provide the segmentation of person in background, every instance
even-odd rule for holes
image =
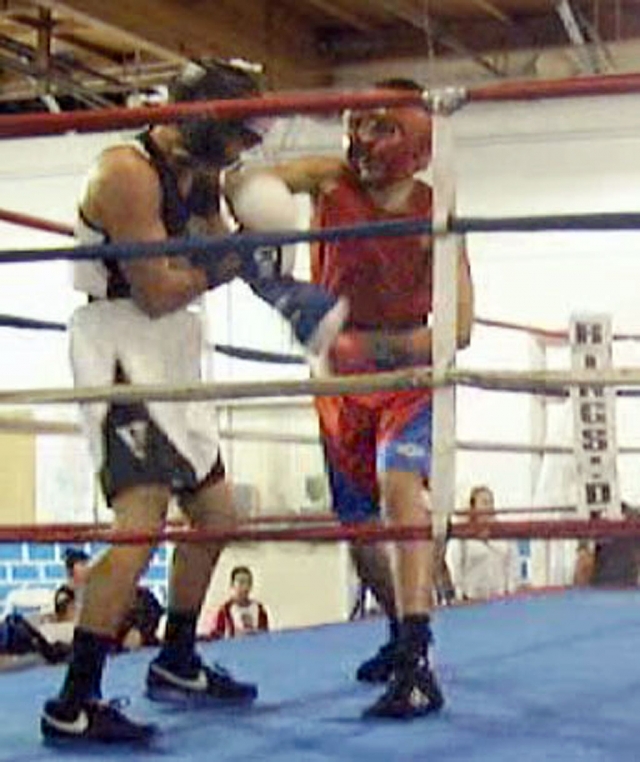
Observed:
[[[88,575],[89,556],[83,549],[75,547],[67,547],[62,554],[66,575],[65,582],[57,588],[54,594],[53,613],[50,606],[39,612],[23,613],[17,610],[9,614],[0,621],[0,656],[23,657],[37,655],[49,663],[58,663],[67,661],[71,653],[71,644],[76,612],[76,599],[80,596]]]
[[[85,551],[77,548],[67,548],[63,555],[68,580],[56,590],[54,597],[54,613],[52,617],[44,617],[37,627],[41,634],[50,641],[72,644],[73,628],[77,618],[90,563],[90,557]],[[116,650],[133,650],[143,646],[158,645],[157,633],[164,610],[151,590],[139,585],[136,589],[133,602],[117,634],[114,645]]]
[[[158,631],[161,619],[164,613],[164,609],[151,590],[145,587],[139,586],[136,590],[133,603],[121,626],[118,636],[119,645],[122,650],[133,650],[146,646],[155,646],[159,644]]]
[[[78,598],[78,594],[84,589],[89,573],[90,556],[83,549],[75,547],[67,547],[62,554],[66,572],[66,581],[56,591],[54,595],[54,610],[57,621],[74,621],[74,610],[69,611],[69,603],[74,604],[73,609]]]
[[[614,587],[637,587],[640,570],[640,542],[637,538],[629,537],[619,537],[597,540],[594,544],[587,541],[581,541],[578,545],[574,577],[574,585],[579,586]],[[638,511],[629,504],[623,501],[621,505],[622,516],[626,519],[638,518]]]
[[[42,615],[38,622],[32,622],[47,639],[70,644],[73,638],[73,630],[83,593],[89,573],[90,563],[90,556],[83,548],[69,546],[63,551],[62,556],[66,574],[65,582],[55,590],[54,597],[53,614]]]
[[[231,589],[232,593],[230,598],[218,609],[213,626],[207,634],[208,637],[215,639],[240,637],[268,631],[269,625],[267,611],[261,603],[251,598],[251,594],[253,586],[253,576],[251,570],[246,566],[235,566],[230,574]]]
[[[516,548],[514,542],[482,538],[482,529],[495,519],[495,502],[492,490],[487,485],[479,485],[470,490],[468,522],[475,526],[480,538],[472,540],[453,540],[448,543],[447,560],[456,590],[461,598],[465,600],[485,599],[514,592],[517,588],[518,574],[518,562]]]

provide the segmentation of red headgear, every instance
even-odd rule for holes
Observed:
[[[347,155],[349,163],[363,183],[376,187],[382,187],[412,176],[417,172],[427,167],[431,154],[431,139],[432,135],[431,118],[426,110],[417,106],[402,106],[377,110],[353,112],[348,116],[348,150]]]

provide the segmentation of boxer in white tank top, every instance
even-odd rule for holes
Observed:
[[[74,262],[74,287],[89,296],[89,303],[75,311],[69,327],[72,368],[76,384],[81,387],[110,385],[116,382],[188,384],[199,380],[202,345],[200,316],[186,306],[159,316],[151,316],[137,304],[116,265],[94,260]],[[148,426],[158,427],[167,440],[167,448],[174,448],[175,466],[164,475],[151,473],[154,478],[166,479],[173,489],[192,488],[205,478],[219,458],[216,411],[213,402],[160,403],[151,402],[139,408],[146,412],[134,422],[126,422],[114,430],[107,403],[83,405],[83,421],[108,500],[132,481],[145,483],[149,476],[134,451],[132,464],[127,464],[129,449],[143,432],[148,436]],[[107,243],[113,239],[98,224],[90,222],[81,206],[76,229],[77,240],[83,244]],[[127,159],[135,162],[135,153],[152,168],[155,162],[142,142],[149,142],[149,137],[144,137],[111,150],[115,153],[129,150],[134,154]],[[110,442],[122,440],[121,457],[114,460],[114,449],[106,446],[110,436]],[[165,206],[173,191],[169,183],[162,187]],[[105,433],[105,424],[112,429]]]
[[[81,386],[120,383],[188,383],[200,380],[200,320],[187,308],[206,291],[242,272],[247,265],[235,253],[197,258],[160,256],[136,260],[95,262],[76,268],[76,285],[88,295],[89,303],[76,311],[70,323],[71,353],[76,383]],[[236,521],[219,451],[213,405],[202,403],[123,403],[85,406],[85,419],[102,482],[118,530],[152,532],[163,528],[171,498],[176,497],[191,525],[204,530],[231,528]],[[222,168],[236,161],[240,153],[261,139],[246,122],[219,122],[207,117],[173,125],[156,126],[140,137],[141,146],[128,143],[104,151],[90,175],[80,202],[79,239],[86,242],[159,242],[185,234],[194,208],[214,229],[219,223],[217,186]],[[74,637],[73,654],[60,694],[44,704],[40,727],[45,738],[69,741],[147,743],[157,734],[156,726],[131,720],[116,704],[102,702],[101,682],[105,661],[131,603],[135,587],[153,552],[153,544],[112,546],[92,564]],[[202,603],[222,547],[219,543],[197,544],[178,543],[173,553],[165,639],[159,656],[150,665],[146,682],[146,694],[154,700],[251,702],[257,694],[256,686],[234,680],[225,670],[205,665],[195,650],[195,628]],[[197,100],[244,97],[257,94],[256,80],[244,70],[217,61],[204,66],[188,68],[171,86],[172,100]]]

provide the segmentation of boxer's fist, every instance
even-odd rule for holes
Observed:
[[[295,230],[298,226],[298,212],[295,199],[285,183],[275,175],[262,172],[235,179],[230,197],[230,202],[234,216],[244,230],[255,232],[267,232]],[[275,263],[275,269],[272,274],[267,274],[262,277],[275,277],[292,275],[295,263],[295,244],[270,248],[272,258]],[[270,255],[259,248],[256,253],[256,258],[265,261]]]
[[[260,172],[241,177],[234,182],[233,187],[229,200],[235,217],[242,227],[250,231],[267,232],[289,230],[297,227],[298,214],[294,196],[284,182],[276,175],[265,172]]]

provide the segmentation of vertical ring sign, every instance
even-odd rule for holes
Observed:
[[[604,314],[580,314],[571,316],[570,329],[571,362],[573,371],[590,371],[594,373],[594,382],[572,386],[571,393],[574,429],[574,450],[576,469],[578,511],[586,516],[594,512],[611,516],[620,514],[620,500],[617,473],[617,451],[615,409],[616,391],[614,387],[605,387],[597,383],[597,373],[612,368],[612,333],[611,316]]]

